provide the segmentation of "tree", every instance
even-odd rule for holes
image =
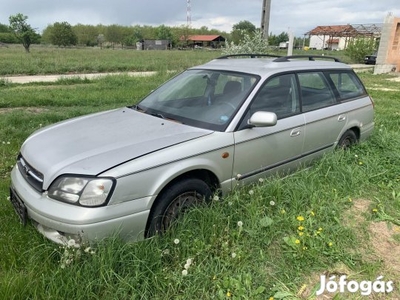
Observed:
[[[256,30],[256,29],[255,25],[250,22],[245,20],[233,25],[233,28],[231,34],[232,37],[232,41],[237,44],[241,42],[245,36],[246,35],[253,36]]]
[[[286,42],[289,41],[289,37],[288,33],[284,32],[283,32],[277,36],[273,34],[272,35],[272,31],[268,36],[268,41],[269,45],[274,46],[280,46],[278,45],[282,42]]]
[[[30,46],[35,39],[37,39],[37,35],[34,30],[26,21],[29,18],[20,13],[19,13],[15,15],[11,15],[9,18],[9,22],[10,26],[9,27],[16,37],[22,44],[25,49],[25,50],[28,54],[30,51]]]
[[[73,30],[77,37],[77,44],[80,45],[93,46],[97,45],[97,37],[99,33],[99,32],[98,28],[92,25],[88,25],[78,24],[73,26]]]
[[[52,31],[50,35],[50,40],[53,45],[64,46],[76,45],[77,41],[77,37],[73,30],[71,25],[67,22],[57,22],[53,24],[53,26]]]
[[[156,31],[157,39],[163,40],[167,40],[172,41],[173,37],[172,33],[170,28],[164,25],[161,25],[157,27]]]
[[[2,24],[0,22],[0,33],[9,33],[10,31],[10,29],[8,25]]]
[[[106,40],[112,44],[112,48],[114,49],[115,44],[123,44],[123,38],[124,40],[123,31],[123,27],[118,25],[114,25],[107,26],[106,30],[105,35]]]
[[[178,46],[185,47],[187,46],[189,37],[191,35],[190,32],[190,27],[187,25],[181,25],[177,31],[178,37]]]
[[[282,33],[278,35],[277,38],[278,45],[280,44],[278,43],[284,42],[288,42],[289,40],[289,36],[287,32],[280,32]]]

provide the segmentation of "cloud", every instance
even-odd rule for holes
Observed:
[[[104,25],[117,24],[125,26],[136,25],[148,25],[157,26],[163,24],[169,26],[180,26],[186,24],[187,12],[187,1],[181,0],[115,0],[111,1],[85,0],[39,0],[35,1],[17,0],[2,0],[2,7],[0,11],[0,23],[8,25],[8,17],[17,13],[22,13],[28,17],[28,22],[33,27],[42,30],[50,24],[66,21],[72,25],[80,24]],[[400,9],[397,0],[382,0],[368,3],[364,0],[288,0],[282,1],[272,0],[270,22],[269,28],[271,33],[279,34],[290,29],[296,36],[300,36],[317,26],[326,25],[382,23],[388,12],[392,12],[396,16],[400,16]],[[260,27],[262,6],[263,0],[191,0],[191,11],[192,27],[199,28],[205,26],[211,29],[216,29],[227,32],[231,31],[233,25],[244,20],[252,22],[256,27]]]

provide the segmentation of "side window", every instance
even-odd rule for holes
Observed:
[[[309,72],[305,73],[298,73],[301,94],[302,104],[302,111],[305,112],[325,107],[336,103],[336,100],[334,94],[329,85],[322,72]]]
[[[300,112],[298,92],[297,91],[296,78],[294,74],[286,74],[284,75],[279,75],[268,80],[260,90],[253,100],[252,104],[250,106],[250,114],[251,114],[257,111],[267,111],[276,113],[278,120]]]
[[[340,100],[345,100],[365,95],[366,92],[362,84],[358,78],[353,72],[349,71],[331,71],[326,73],[334,84],[340,96]]]

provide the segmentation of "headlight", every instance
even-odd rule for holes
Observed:
[[[86,206],[99,206],[106,203],[111,195],[114,186],[115,180],[110,178],[75,177],[63,176],[58,178],[53,182],[48,191],[48,197],[61,201]]]

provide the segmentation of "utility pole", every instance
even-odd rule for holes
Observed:
[[[263,0],[262,12],[261,21],[261,31],[264,38],[264,39],[268,39],[269,31],[270,12],[271,8],[271,0]]]

